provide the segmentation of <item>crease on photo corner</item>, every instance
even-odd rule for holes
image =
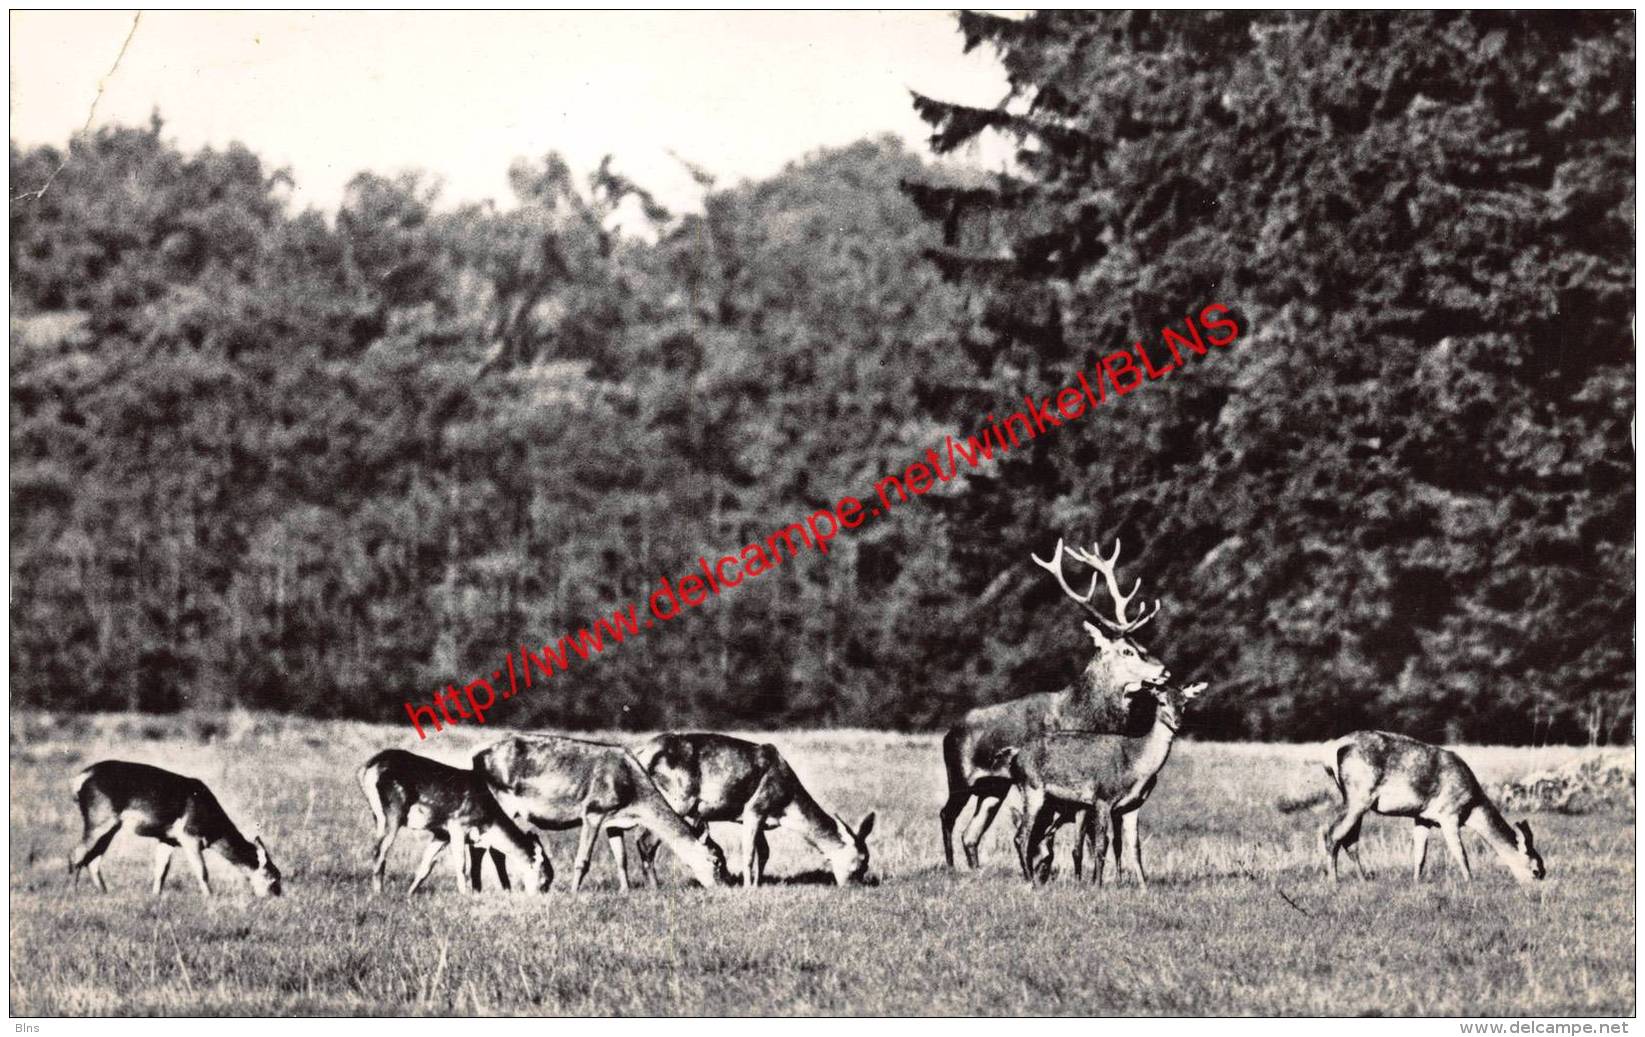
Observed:
[[[138,10],[114,60],[107,73],[99,79],[95,93],[89,105],[86,118],[76,138],[89,132],[97,109],[109,82],[120,68],[140,24],[143,12]],[[10,198],[14,202],[30,199],[37,201],[42,199],[54,181],[63,171],[71,160],[73,140],[71,140],[62,160],[39,188],[25,191]]]

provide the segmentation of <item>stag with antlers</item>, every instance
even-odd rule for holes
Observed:
[[[1167,668],[1131,636],[1158,613],[1158,602],[1131,607],[1142,585],[1139,577],[1128,594],[1121,591],[1116,572],[1121,546],[1116,539],[1112,553],[1105,557],[1095,548],[1066,550],[1060,538],[1049,561],[1031,553],[1034,563],[1052,573],[1064,594],[1082,606],[1097,622],[1083,622],[1096,653],[1074,684],[1060,691],[1035,693],[1006,702],[970,710],[942,739],[949,794],[940,815],[945,861],[953,867],[953,829],[968,805],[975,802],[975,811],[961,838],[968,866],[979,867],[978,847],[1012,785],[1009,767],[1013,752],[1047,729],[1090,728],[1093,703],[1121,703],[1135,691],[1164,684],[1171,677]],[[1064,554],[1094,570],[1089,588],[1082,594],[1069,585],[1064,569]],[[1106,584],[1114,614],[1106,615],[1092,604],[1100,581]]]

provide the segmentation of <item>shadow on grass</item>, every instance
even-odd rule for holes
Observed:
[[[774,875],[768,874],[762,877],[761,886],[833,886],[838,885],[832,872],[825,868],[817,868],[788,875]],[[860,884],[869,887],[878,887],[881,883],[880,877],[871,874]],[[744,885],[742,876],[736,874],[733,885],[740,888]]]

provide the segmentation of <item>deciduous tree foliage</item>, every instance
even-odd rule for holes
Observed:
[[[995,47],[1015,93],[997,112],[916,99],[946,150],[993,126],[1020,139],[1019,174],[1006,180],[922,161],[887,139],[818,152],[765,180],[704,189],[702,212],[670,214],[610,162],[584,176],[553,155],[513,166],[508,204],[448,207],[426,177],[358,175],[335,217],[290,210],[284,176],[241,147],[184,154],[153,124],[79,137],[69,151],[11,148],[13,192],[48,183],[11,208],[11,669],[15,704],[88,709],[268,708],[384,720],[572,632],[716,558],[905,469],[951,433],[970,433],[1213,301],[1234,308],[1239,342],[838,538],[495,707],[493,721],[560,727],[938,726],[972,705],[1062,686],[1089,654],[1079,615],[1027,556],[1068,539],[1125,543],[1122,568],[1165,606],[1143,638],[1176,672],[1212,682],[1199,733],[1314,738],[1366,723],[1427,736],[1527,740],[1626,737],[1632,725],[1632,44],[1626,17],[1450,14],[962,16],[956,45]]]

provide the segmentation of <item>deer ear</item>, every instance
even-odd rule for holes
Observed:
[[[1514,824],[1520,835],[1523,849],[1529,850],[1533,848],[1533,839],[1531,829],[1527,821],[1522,820]]]
[[[1188,686],[1183,689],[1182,693],[1184,700],[1191,700],[1197,697],[1207,689],[1208,685],[1206,682],[1198,682]]]
[[[260,836],[255,836],[253,842],[254,846],[257,852],[257,860],[259,865],[267,864],[269,857],[267,849]]]
[[[862,820],[856,830],[855,834],[858,842],[865,841],[873,830],[876,819],[876,813],[871,811]]]

